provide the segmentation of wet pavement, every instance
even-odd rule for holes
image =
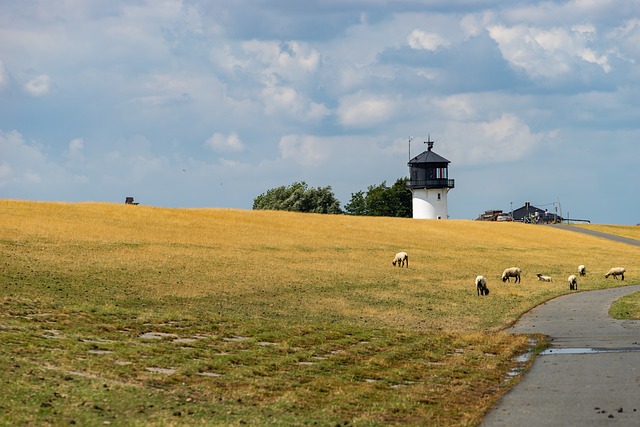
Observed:
[[[550,336],[551,347],[535,359],[531,368],[520,380],[487,414],[481,426],[485,427],[502,426],[594,426],[609,425],[640,426],[640,321],[621,321],[609,317],[608,312],[611,304],[620,297],[640,290],[640,284],[602,290],[575,293],[556,298],[535,308],[525,315],[507,332],[518,333],[540,333]]]

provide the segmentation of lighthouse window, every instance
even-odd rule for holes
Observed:
[[[437,199],[440,200],[441,200],[441,193],[438,193],[437,195]]]
[[[436,179],[447,179],[447,168],[436,168]]]

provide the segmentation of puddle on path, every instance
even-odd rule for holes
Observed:
[[[566,355],[589,354],[614,353],[640,352],[640,348],[599,348],[579,347],[574,348],[550,348],[539,354],[542,356],[555,355]]]
[[[514,378],[517,377],[523,373],[527,364],[531,359],[533,355],[533,349],[537,344],[537,340],[530,338],[528,342],[529,349],[524,353],[516,357],[514,360],[517,364],[509,372],[508,371],[505,380],[506,384]]]

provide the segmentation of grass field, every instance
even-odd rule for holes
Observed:
[[[531,307],[569,290],[565,279],[584,263],[590,274],[579,281],[580,291],[623,284],[603,276],[612,265],[627,267],[626,283],[637,283],[640,249],[552,227],[521,224],[375,218],[216,209],[171,209],[108,204],[40,203],[0,200],[0,382],[4,398],[0,402],[2,425],[331,425],[379,426],[388,425],[477,425],[485,412],[509,385],[506,374],[519,365],[514,357],[528,349],[528,338],[500,332]],[[502,269],[516,265],[524,270],[522,284],[500,282]],[[478,273],[486,276],[491,293],[486,297],[477,297],[473,280]],[[393,255],[403,249],[411,256],[409,269],[392,268]],[[537,282],[537,272],[554,276],[553,283]]]

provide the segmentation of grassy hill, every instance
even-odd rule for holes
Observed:
[[[218,209],[173,209],[107,204],[38,203],[0,200],[0,366],[5,399],[0,404],[1,419],[7,424],[218,425],[477,425],[484,412],[505,389],[505,374],[515,366],[514,357],[527,347],[527,338],[499,332],[532,306],[569,291],[566,278],[585,263],[590,275],[579,279],[580,291],[623,284],[603,276],[615,264],[627,267],[627,283],[637,283],[637,261],[640,249],[556,228],[523,224],[376,218]],[[524,270],[522,284],[500,282],[502,269],[516,265]],[[402,249],[410,254],[409,269],[392,268],[393,255]],[[491,295],[477,297],[474,282],[477,274],[486,275]],[[537,272],[553,276],[553,283],[537,282]]]

